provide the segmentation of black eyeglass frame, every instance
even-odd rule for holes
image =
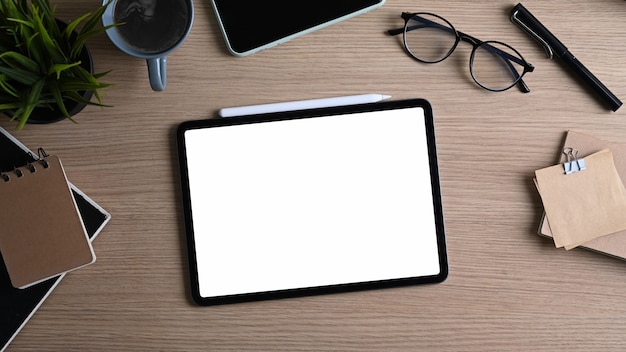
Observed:
[[[436,14],[425,12],[417,12],[415,13],[403,12],[401,16],[404,20],[406,24],[401,28],[393,29],[386,31],[390,35],[396,35],[403,34],[403,42],[405,50],[412,58],[420,62],[431,64],[440,62],[448,58],[454,51],[460,41],[470,43],[473,47],[470,57],[469,69],[473,80],[481,87],[490,91],[498,92],[507,90],[517,85],[523,93],[529,93],[530,89],[523,80],[522,78],[526,73],[534,71],[534,66],[526,61],[520,53],[516,49],[505,43],[498,41],[483,41],[476,38],[463,32],[458,31],[448,20]],[[413,54],[407,44],[406,34],[410,20],[415,17],[419,17],[419,15],[427,15],[435,17],[445,22],[450,27],[448,28],[440,25],[436,23],[432,22],[433,25],[439,25],[442,29],[454,31],[455,36],[455,43],[447,53],[442,58],[435,61],[429,61],[421,59]],[[517,76],[514,82],[510,85],[504,88],[496,89],[488,87],[482,84],[475,76],[472,68],[476,50],[480,47],[484,47],[504,58],[506,63],[511,67],[511,71]],[[518,57],[514,56],[495,47],[491,43],[504,46],[512,50]],[[523,66],[523,72],[520,74],[513,68],[511,62],[514,62]],[[420,17],[421,20],[431,22],[426,19]]]

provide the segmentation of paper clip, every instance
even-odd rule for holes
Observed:
[[[578,150],[570,147],[565,147],[562,152],[567,156],[567,160],[564,164],[565,174],[569,174],[585,170],[586,168],[584,158],[578,158]]]

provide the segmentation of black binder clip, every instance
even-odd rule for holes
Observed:
[[[585,163],[584,158],[578,158],[578,150],[570,147],[565,147],[562,152],[567,156],[567,160],[564,165],[565,174],[569,174],[581,171],[586,170],[586,166]]]

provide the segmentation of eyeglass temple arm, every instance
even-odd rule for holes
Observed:
[[[403,26],[402,28],[398,28],[389,30],[386,32],[390,35],[398,35],[403,33],[405,28]],[[406,23],[411,18],[415,16],[415,14],[414,13],[404,12],[401,15],[401,19],[402,17],[405,21],[405,25]],[[433,24],[435,23],[433,22],[432,22]]]
[[[397,29],[386,30],[387,34],[392,35],[398,35],[403,33],[404,32],[404,28],[395,28]]]

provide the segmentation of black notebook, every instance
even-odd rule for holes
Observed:
[[[17,289],[13,287],[0,253],[0,350],[2,352],[39,307],[60,281],[64,275],[60,275],[24,289]],[[90,240],[94,239],[110,219],[110,214],[91,199],[70,183],[71,190]],[[6,131],[0,127],[0,171],[8,171],[33,161],[37,158],[37,153],[34,153]]]

